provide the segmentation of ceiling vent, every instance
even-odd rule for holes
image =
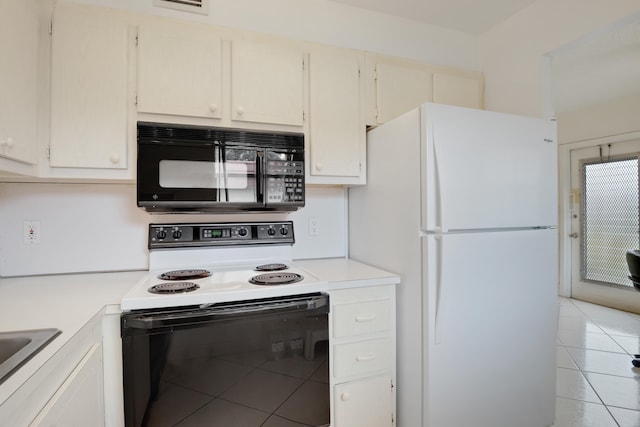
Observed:
[[[161,7],[179,10],[183,11],[208,15],[209,11],[209,0],[153,0],[153,5],[156,7]]]

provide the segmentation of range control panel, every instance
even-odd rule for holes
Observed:
[[[270,222],[220,223],[149,224],[149,232],[148,249],[184,247],[229,246],[240,245],[265,244],[294,244],[294,236],[293,223],[289,221]]]

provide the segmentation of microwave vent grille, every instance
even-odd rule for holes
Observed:
[[[160,7],[173,9],[182,11],[202,14],[207,15],[209,14],[209,0],[153,0],[153,5],[156,7]]]
[[[304,135],[297,133],[288,133],[249,131],[189,125],[177,125],[142,122],[138,122],[137,130],[138,134],[138,141],[152,142],[151,141],[170,143],[215,144],[219,144],[231,146],[236,145],[286,147],[291,149],[304,150]]]

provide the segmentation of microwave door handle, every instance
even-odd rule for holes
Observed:
[[[219,145],[216,143],[213,147],[213,153],[214,157],[213,159],[215,186],[216,202],[220,202],[220,188],[219,184],[220,180],[219,173]]]
[[[226,153],[226,149],[224,146],[220,148],[220,152],[222,173],[222,177],[224,189],[225,201],[229,202],[229,191],[227,183],[227,176]]]
[[[256,202],[260,204],[264,204],[264,190],[263,175],[264,159],[265,155],[264,151],[257,151],[256,160],[255,181],[256,179]]]

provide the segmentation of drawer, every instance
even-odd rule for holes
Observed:
[[[391,367],[391,356],[394,350],[390,337],[385,338],[334,345],[334,361],[333,372],[335,378],[341,378],[366,375],[382,371],[389,371]]]
[[[387,299],[367,301],[353,303],[335,304],[332,310],[333,322],[333,336],[337,338],[360,335],[363,334],[389,331],[391,322],[391,300]]]

